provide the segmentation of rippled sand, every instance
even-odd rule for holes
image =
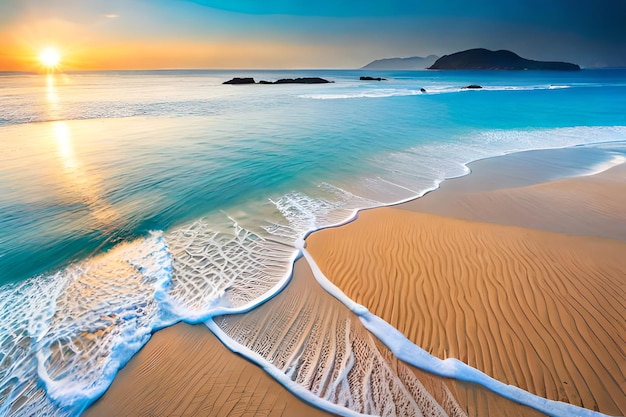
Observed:
[[[417,370],[396,359],[393,354],[363,327],[357,317],[321,288],[314,279],[307,263],[300,259],[296,264],[293,282],[280,295],[249,314],[226,316],[217,322],[234,339],[260,353],[302,385],[318,395],[358,412],[383,416],[440,415],[460,416],[469,415],[482,415],[486,412],[512,416],[538,416],[543,414],[504,399],[479,386],[450,380]]]
[[[316,233],[307,239],[308,248],[326,275],[350,297],[393,325],[418,345],[440,358],[455,357],[499,380],[525,389],[538,395],[614,415],[626,413],[625,385],[626,357],[624,351],[626,331],[625,316],[626,243],[610,239],[565,234],[442,217],[418,212],[421,201],[393,208],[383,208],[362,212],[357,220],[345,226]],[[460,195],[439,195],[440,201],[428,203],[429,195],[422,200],[427,208],[435,212],[441,203],[456,204],[446,209],[467,218],[499,216],[512,222],[540,221],[554,229],[571,232],[587,229],[601,235],[607,229],[613,237],[624,225],[624,205],[616,203],[626,195],[623,166],[597,176],[569,179],[525,187],[468,193],[457,200]],[[605,228],[593,228],[594,222],[602,223]],[[432,192],[434,197],[446,191]]]
[[[300,259],[296,264],[293,281],[281,294],[251,313],[220,317],[215,320],[234,339],[260,353],[296,381],[318,395],[355,411],[377,415],[450,416],[482,415],[539,416],[543,414],[500,397],[479,386],[438,377],[411,367],[398,360],[362,326],[357,317],[319,287],[306,263]],[[207,415],[278,415],[289,416],[326,414],[298,400],[252,364],[225,349],[210,332],[201,326],[178,325],[159,332],[120,374],[104,397],[88,410],[87,416],[102,415],[177,415],[184,416]]]

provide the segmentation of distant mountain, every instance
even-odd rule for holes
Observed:
[[[412,70],[425,69],[434,63],[438,57],[434,55],[424,57],[392,58],[376,60],[361,68],[362,69],[377,70]]]
[[[455,53],[450,55],[446,55],[440,58],[427,69],[454,70],[473,69],[486,70],[558,70],[565,71],[580,70],[579,66],[575,64],[563,62],[556,62],[538,61],[526,59],[508,50],[503,50],[493,51],[481,48],[477,48]]]

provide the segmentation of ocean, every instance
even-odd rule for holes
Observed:
[[[37,75],[0,72],[0,415],[76,416],[107,389],[119,369],[144,345],[154,331],[181,321],[199,324],[216,315],[248,311],[278,293],[289,281],[293,261],[301,254],[301,240],[310,231],[347,221],[358,210],[415,198],[436,187],[442,180],[468,173],[468,162],[529,149],[571,148],[569,162],[559,164],[550,175],[557,178],[599,171],[626,160],[626,69],[604,69],[575,72],[423,71],[126,71]],[[330,85],[222,85],[223,81],[244,75],[258,80],[318,76],[332,81]],[[384,77],[385,81],[358,81],[361,75]],[[463,89],[470,84],[481,84],[481,90]]]

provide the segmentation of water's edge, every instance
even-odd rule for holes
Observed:
[[[363,325],[399,359],[415,367],[439,376],[475,383],[505,398],[552,416],[563,416],[600,417],[606,414],[562,402],[546,399],[514,386],[503,383],[456,359],[451,358],[443,360],[433,356],[409,340],[396,329],[379,317],[373,314],[365,307],[356,303],[348,297],[323,274],[312,257],[306,249],[305,239],[313,233],[324,230],[343,226],[356,220],[361,211],[397,205],[415,200],[437,190],[442,182],[472,174],[470,165],[508,155],[577,147],[592,147],[606,142],[599,142],[560,147],[549,147],[506,153],[470,161],[464,163],[465,172],[457,176],[451,176],[436,182],[432,188],[424,190],[419,195],[388,204],[354,210],[349,218],[339,223],[307,231],[302,239],[296,241],[297,254],[294,259],[288,276],[266,297],[255,305],[238,312],[233,309],[224,309],[203,321],[209,330],[230,350],[245,357],[258,366],[293,394],[305,402],[326,411],[344,416],[360,416],[364,415],[321,399],[288,378],[277,368],[261,356],[230,338],[215,322],[212,318],[224,314],[239,314],[248,312],[273,298],[283,290],[293,276],[295,262],[303,256],[310,267],[317,282],[325,291],[338,300],[348,309],[358,316]],[[589,173],[581,173],[576,176],[594,175],[605,171],[626,161],[623,157],[616,157],[612,160],[590,169]],[[199,321],[182,321],[191,324],[198,324]]]

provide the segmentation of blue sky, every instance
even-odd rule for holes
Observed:
[[[296,1],[275,0],[0,0],[0,41],[7,46],[0,53],[0,68],[15,65],[17,55],[51,44],[63,50],[75,67],[164,68],[356,68],[380,57],[441,55],[475,47],[512,50],[527,58],[565,60],[587,66],[626,65],[626,0],[465,0],[418,0],[414,1],[388,0],[373,1],[339,0]]]

